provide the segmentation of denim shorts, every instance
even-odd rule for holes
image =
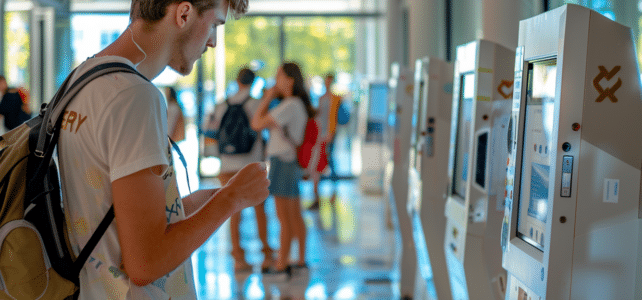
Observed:
[[[302,171],[296,160],[292,162],[285,162],[276,157],[270,157],[270,166],[268,178],[269,178],[271,182],[269,189],[270,194],[274,196],[288,198],[299,198],[299,181],[302,177]]]

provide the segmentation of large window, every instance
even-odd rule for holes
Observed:
[[[322,75],[330,71],[351,73],[354,71],[355,51],[355,27],[353,18],[333,18],[313,17],[311,18],[286,18],[284,26],[285,34],[287,39],[285,45],[285,59],[300,63],[303,71],[310,76],[317,75]]]
[[[30,18],[29,11],[14,11],[12,12],[7,12],[4,16],[5,35],[3,40],[5,45],[5,69],[3,73],[6,77],[7,81],[10,86],[14,86],[29,87],[30,80],[29,75],[30,39],[29,28]]]
[[[227,83],[232,83],[235,79],[240,67],[247,66],[256,71],[258,77],[269,78],[274,77],[277,68],[280,62],[280,50],[279,46],[281,42],[279,33],[280,19],[275,17],[249,17],[227,22],[231,26],[226,26],[225,31],[225,65],[226,69],[225,74],[225,79]]]

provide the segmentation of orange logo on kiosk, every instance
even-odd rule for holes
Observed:
[[[513,86],[513,80],[507,81],[509,80],[502,80],[500,85],[498,86],[497,90],[500,95],[505,99],[508,99],[512,98],[513,92],[514,91],[510,88]]]
[[[612,87],[603,89],[600,84],[601,78],[606,78],[606,80],[610,80],[620,70],[621,66],[617,66],[613,68],[609,73],[604,66],[599,66],[600,72],[594,79],[593,84],[596,89],[600,94],[596,100],[596,102],[601,102],[608,97],[613,103],[618,101],[614,94],[616,90],[620,87],[622,83],[619,77],[617,81]]]

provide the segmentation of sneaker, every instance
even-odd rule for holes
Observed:
[[[264,274],[269,272],[274,263],[274,261],[272,258],[268,257],[266,257],[263,262],[261,266],[261,273],[263,273]]]
[[[283,270],[276,270],[272,268],[268,269],[268,271],[263,275],[266,277],[271,281],[275,281],[282,282],[289,281],[292,276],[292,270],[290,266],[288,266]]]
[[[316,201],[308,207],[308,210],[318,210],[320,205],[319,206],[319,201]]]
[[[292,271],[293,274],[298,274],[296,275],[304,274],[309,272],[309,268],[307,264],[300,265],[298,264],[291,264],[289,266]]]

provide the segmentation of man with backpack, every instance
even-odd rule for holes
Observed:
[[[264,145],[261,135],[250,127],[250,121],[261,101],[251,98],[250,91],[255,78],[255,73],[247,68],[243,68],[239,71],[236,81],[238,88],[237,93],[216,106],[211,118],[209,129],[218,133],[219,156],[221,163],[221,169],[218,177],[222,185],[226,185],[229,180],[242,168],[248,164],[263,160]],[[234,270],[238,273],[252,271],[252,266],[245,261],[245,254],[240,244],[240,233],[241,211],[230,217],[230,229],[232,245],[232,255],[235,261]],[[256,215],[259,236],[263,245],[264,260],[262,266],[262,270],[268,269],[272,263],[272,252],[267,239],[267,223],[264,202],[254,207]]]
[[[183,198],[179,196],[169,143],[167,125],[167,108],[160,92],[150,81],[168,66],[184,75],[190,74],[194,63],[207,49],[216,46],[216,26],[224,24],[228,10],[237,15],[247,12],[247,0],[132,0],[131,23],[115,42],[79,66],[69,78],[70,83],[82,81],[84,75],[109,63],[136,69],[131,72],[110,73],[96,78],[77,91],[74,84],[67,90],[76,94],[58,120],[43,123],[47,135],[59,136],[57,147],[65,216],[71,247],[76,255],[96,238],[94,234],[106,219],[108,226],[79,271],[79,299],[196,299],[190,256],[227,218],[247,207],[260,204],[267,198],[269,182],[265,167],[258,163],[250,164],[241,170],[223,187],[217,190],[199,190]],[[49,275],[41,283],[49,290],[53,289]],[[44,112],[45,120],[59,108],[55,106]],[[42,145],[38,144],[34,155],[41,156]],[[45,299],[60,299],[51,297],[44,291]],[[111,211],[115,217],[109,226]],[[0,156],[4,149],[0,139]],[[48,256],[54,260],[52,251]]]

